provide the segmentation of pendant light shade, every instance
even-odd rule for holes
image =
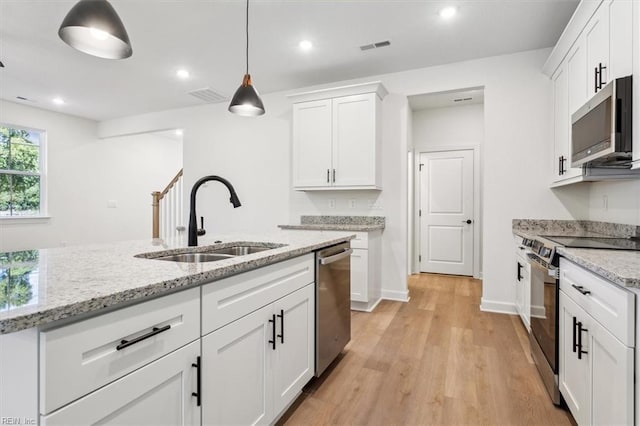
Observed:
[[[72,47],[87,54],[108,59],[123,59],[132,56],[132,47],[126,30],[120,18],[110,3],[106,0],[81,0],[68,12],[59,29],[58,34],[63,41]]]
[[[234,94],[228,109],[232,113],[243,116],[259,116],[265,113],[264,105],[257,91],[253,85],[251,79],[249,72],[249,58],[248,54],[249,46],[249,32],[248,28],[249,4],[249,0],[246,0],[246,71],[241,85]]]
[[[252,84],[250,74],[245,74],[241,85],[234,94],[229,107],[229,111],[235,114],[243,116],[256,116],[263,115],[265,111],[263,104],[256,90]]]

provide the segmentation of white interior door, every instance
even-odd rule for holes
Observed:
[[[442,151],[420,154],[420,271],[460,275],[473,275],[474,176],[473,150]]]

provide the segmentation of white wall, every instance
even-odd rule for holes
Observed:
[[[151,238],[151,191],[162,190],[182,166],[182,147],[180,142],[161,137],[146,135],[100,140],[96,136],[97,122],[0,100],[0,123],[45,130],[47,137],[47,181],[48,213],[50,220],[22,221],[18,219],[0,219],[0,251],[5,251],[111,241],[146,238]],[[117,208],[106,208],[109,200],[117,201]]]
[[[640,180],[624,180],[612,182],[594,182],[589,184],[589,219],[599,221],[630,224],[640,226]]]
[[[202,189],[198,212],[207,217],[213,232],[240,229],[258,230],[273,229],[278,223],[297,222],[300,214],[366,214],[387,216],[387,226],[383,234],[383,288],[385,296],[402,298],[407,293],[408,171],[409,110],[407,96],[473,87],[485,87],[483,161],[484,166],[483,245],[483,309],[514,311],[514,295],[510,269],[504,266],[513,254],[511,223],[512,218],[548,218],[567,219],[588,217],[587,191],[579,188],[548,189],[548,176],[552,175],[551,82],[540,71],[550,49],[538,50],[365,78],[323,86],[301,89],[295,92],[381,79],[391,94],[383,101],[383,191],[306,193],[291,191],[291,106],[284,93],[274,93],[262,97],[268,113],[255,119],[231,116],[223,104],[181,109],[102,123],[100,127],[104,135],[163,128],[168,124],[185,128],[184,145],[185,181],[186,188],[202,175],[213,173],[226,177],[236,186],[243,206],[234,211],[227,202],[228,197],[222,189]],[[370,200],[377,200],[382,209],[371,209],[368,204]],[[347,208],[349,198],[357,200],[357,209]],[[336,200],[336,209],[326,208],[332,198]]]
[[[484,133],[484,108],[482,103],[456,106],[418,110],[413,112],[413,145],[417,148],[433,146],[448,146],[475,143],[481,143]]]

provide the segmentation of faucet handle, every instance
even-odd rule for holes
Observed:
[[[197,234],[198,236],[202,236],[206,234],[206,230],[204,228],[204,218],[205,217],[201,216],[201,224],[200,229],[197,229]]]

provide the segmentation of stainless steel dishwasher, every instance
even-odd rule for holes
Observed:
[[[353,251],[348,242],[332,246],[316,252],[316,349],[315,374],[318,378],[338,355],[350,340],[351,324],[350,297],[350,258]]]

